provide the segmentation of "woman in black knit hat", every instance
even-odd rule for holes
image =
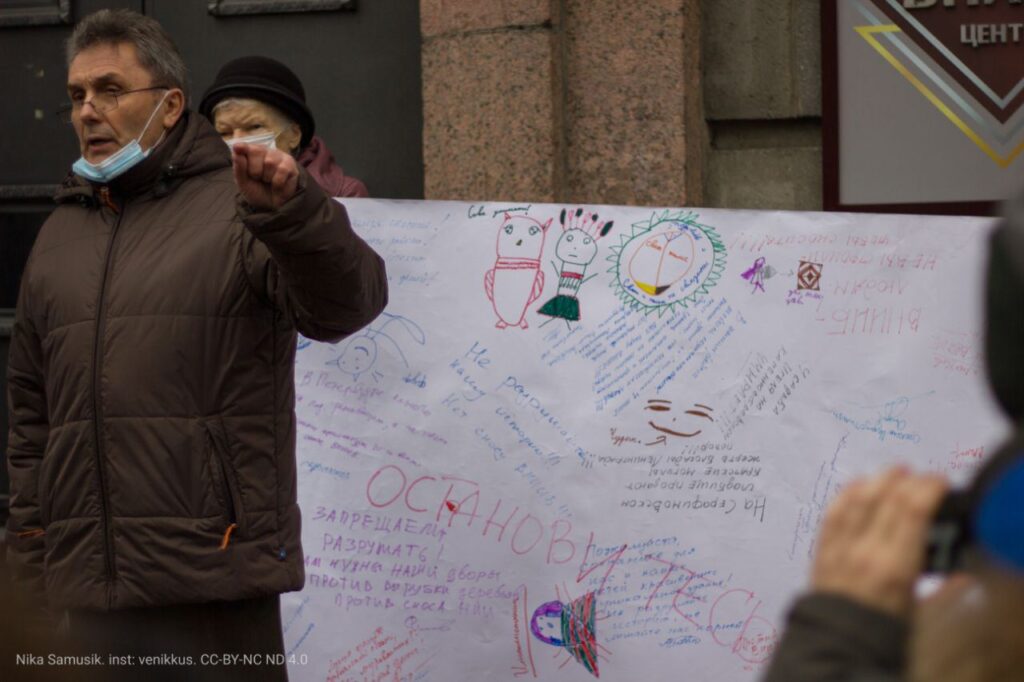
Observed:
[[[229,145],[239,141],[276,147],[293,155],[325,191],[336,197],[368,197],[367,189],[361,181],[344,173],[322,139],[315,135],[315,119],[306,104],[304,88],[300,80],[287,66],[273,59],[260,56],[247,56],[230,61],[221,68],[214,82],[204,94],[199,106],[199,112],[208,118]]]

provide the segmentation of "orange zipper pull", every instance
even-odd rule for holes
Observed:
[[[237,527],[237,523],[231,523],[228,527],[223,536],[219,549],[223,550],[227,549],[230,539],[232,533]]]
[[[100,188],[100,198],[103,204],[112,210],[116,214],[120,213],[117,205],[113,200],[108,186],[105,185]]]

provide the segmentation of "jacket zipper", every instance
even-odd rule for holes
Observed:
[[[112,518],[110,510],[108,484],[103,447],[102,428],[102,409],[100,395],[100,380],[105,314],[105,289],[112,267],[114,248],[120,225],[123,219],[123,207],[120,211],[110,196],[109,188],[105,186],[100,189],[100,196],[103,204],[112,210],[116,217],[108,244],[103,275],[101,280],[96,309],[96,323],[94,343],[93,374],[94,429],[97,466],[100,489],[103,524],[106,571],[109,585],[107,596],[108,608],[113,606],[113,583],[117,577],[113,544]]]

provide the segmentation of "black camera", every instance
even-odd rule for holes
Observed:
[[[941,502],[932,520],[927,539],[924,573],[944,574],[964,569],[967,550],[974,543],[972,509],[973,511],[972,497],[967,491],[955,490],[949,492]]]

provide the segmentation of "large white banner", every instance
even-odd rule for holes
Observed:
[[[779,639],[786,608],[803,587],[822,511],[844,481],[901,461],[963,479],[991,449],[1006,429],[987,392],[981,355],[981,299],[988,220],[956,218],[517,204],[354,200],[345,202],[357,230],[387,260],[391,295],[387,311],[369,327],[335,346],[301,340],[296,367],[299,479],[307,587],[282,601],[286,648],[293,680],[359,681],[386,680],[754,680]]]

